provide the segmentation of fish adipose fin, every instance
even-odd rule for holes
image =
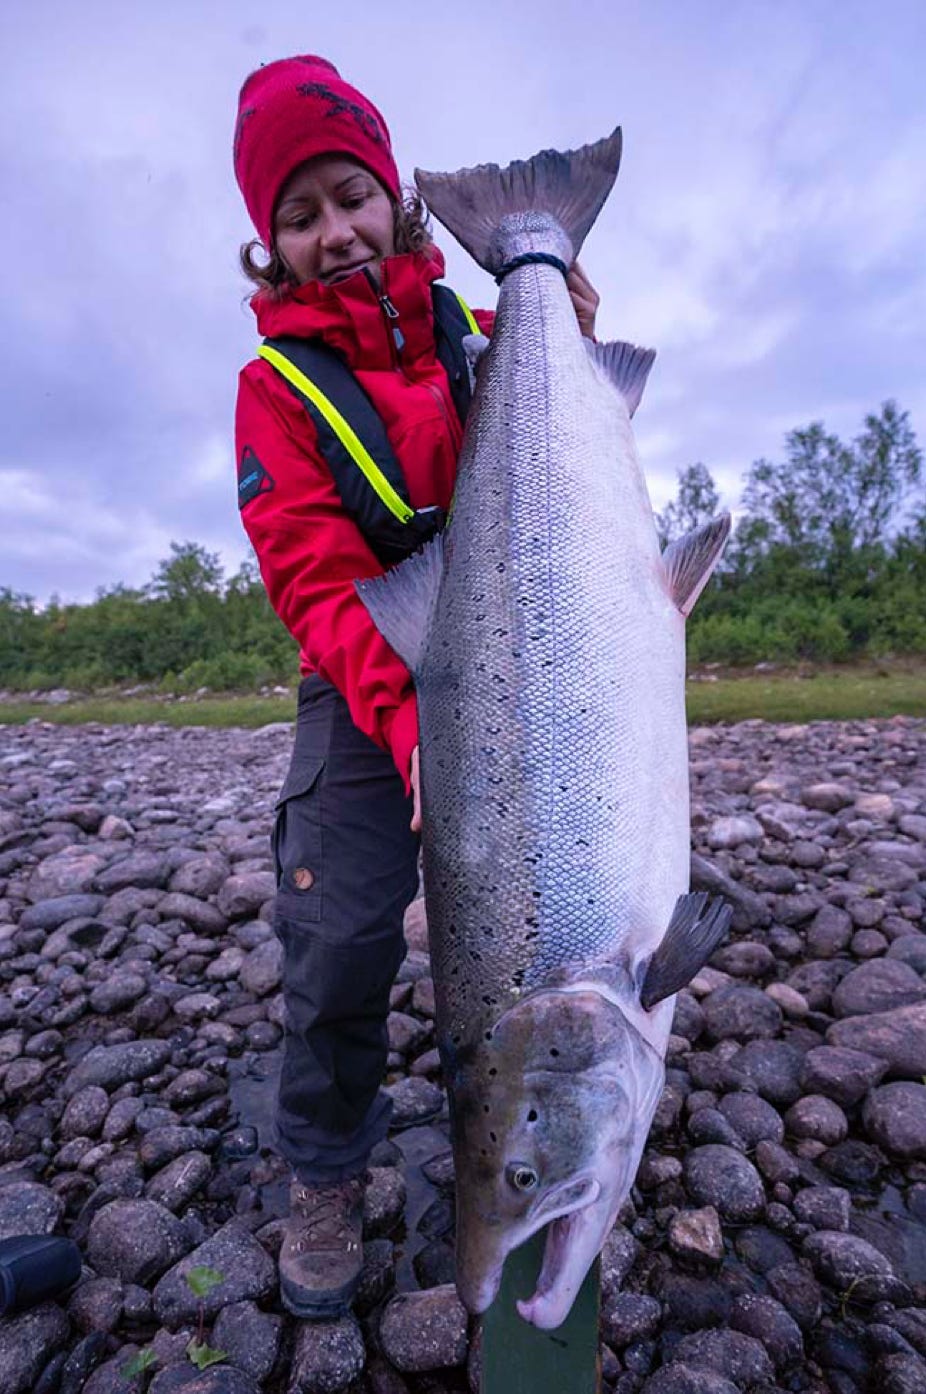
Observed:
[[[619,170],[622,140],[619,127],[609,137],[574,151],[544,150],[525,161],[516,161],[504,168],[491,163],[447,174],[415,170],[415,180],[430,209],[484,269],[495,275],[508,260],[504,237],[497,236],[502,221],[521,214],[520,231],[534,234],[534,251],[554,251],[556,246],[542,247],[544,227],[541,221],[534,230],[522,215],[549,214],[569,240],[572,250],[565,263],[573,262],[609,193]]]
[[[711,898],[703,891],[680,896],[673,913],[666,934],[648,962],[640,993],[641,1004],[647,1011],[688,984],[714,951],[726,933],[732,916],[732,907],[725,901]]]
[[[620,393],[626,403],[629,415],[633,416],[640,403],[650,370],[656,357],[655,350],[640,348],[629,343],[618,341],[595,343],[589,340],[583,340],[590,358],[594,364],[608,379]]]
[[[418,552],[380,576],[354,582],[356,590],[381,634],[413,674],[419,666],[441,579],[443,563],[443,538],[439,535],[432,539]]]
[[[672,595],[678,609],[687,618],[716,566],[730,532],[731,521],[729,513],[723,513],[705,525],[668,545],[662,555]]]

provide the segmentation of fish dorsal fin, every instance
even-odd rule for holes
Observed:
[[[718,562],[729,534],[731,523],[730,515],[725,512],[698,529],[669,544],[661,556],[673,598],[678,609],[687,618]]]
[[[600,343],[584,340],[587,352],[595,366],[614,386],[621,394],[627,406],[629,415],[633,415],[640,403],[649,373],[656,356],[655,350],[641,348],[626,342],[616,341]]]
[[[382,636],[414,674],[419,667],[443,571],[443,539],[439,533],[419,551],[380,576],[354,582],[357,592]]]
[[[647,964],[640,992],[641,1004],[647,1011],[688,984],[714,951],[727,931],[732,915],[732,906],[720,899],[711,899],[705,891],[682,895],[677,902],[665,935]]]

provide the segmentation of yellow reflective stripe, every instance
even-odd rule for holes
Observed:
[[[408,523],[415,512],[397,493],[349,424],[327,396],[280,351],[270,346],[261,344],[257,354],[273,365],[282,376],[306,396],[317,408],[355,462],[385,507],[402,523]]]
[[[472,334],[481,335],[482,332],[472,312],[460,294],[456,292],[454,292]]]

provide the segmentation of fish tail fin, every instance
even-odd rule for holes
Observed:
[[[610,136],[571,152],[544,150],[525,161],[515,161],[503,169],[493,163],[446,174],[415,170],[415,180],[430,209],[484,269],[495,275],[507,261],[505,222],[512,234],[530,235],[531,250],[554,252],[571,265],[605,201],[617,175],[621,154],[621,132],[619,127]],[[533,226],[524,220],[528,214],[548,215]],[[564,248],[562,234],[569,245]]]
[[[608,379],[620,393],[626,403],[629,415],[633,415],[640,403],[650,370],[656,357],[655,350],[640,348],[629,343],[617,341],[599,343],[584,339],[586,350],[593,363]]]

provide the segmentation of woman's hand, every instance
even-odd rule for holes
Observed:
[[[595,338],[595,318],[600,299],[579,263],[575,262],[566,277],[566,284],[571,298],[582,335],[590,339]]]
[[[419,754],[419,747],[415,746],[412,752],[410,764],[410,781],[413,798],[413,814],[410,826],[412,832],[420,833],[422,825],[421,810],[420,787]]]

